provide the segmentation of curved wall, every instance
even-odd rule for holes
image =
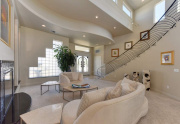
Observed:
[[[76,20],[64,17],[64,16],[58,14],[42,5],[36,0],[19,0],[20,3],[30,11],[34,14],[41,18],[42,19],[50,23],[61,27],[69,30],[74,31],[84,32],[101,36],[107,38],[112,41],[114,41],[110,32],[107,30],[97,25],[90,23]]]

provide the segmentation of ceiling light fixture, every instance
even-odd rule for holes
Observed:
[[[42,25],[42,27],[46,27],[46,25]]]
[[[116,29],[116,27],[113,28]]]
[[[86,37],[86,35],[83,35],[83,37]]]
[[[94,17],[97,19],[100,17],[96,16]]]
[[[144,0],[141,1],[144,2]]]

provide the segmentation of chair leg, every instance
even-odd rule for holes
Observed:
[[[59,94],[60,92],[60,86],[59,84],[59,89],[58,91],[55,84],[55,89]]]
[[[59,94],[60,92],[60,84],[59,86]]]

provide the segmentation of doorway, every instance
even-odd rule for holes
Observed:
[[[76,72],[80,72],[84,74],[82,75],[90,75],[90,70],[91,72],[90,65],[90,61],[91,63],[90,58],[91,60],[89,53],[78,52],[77,54],[76,65]]]

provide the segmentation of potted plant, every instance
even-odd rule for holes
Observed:
[[[55,48],[54,51],[56,53],[55,56],[57,58],[58,66],[63,72],[68,72],[72,71],[70,69],[71,66],[72,68],[75,64],[76,60],[76,54],[71,52],[71,50],[66,46],[59,46]]]

